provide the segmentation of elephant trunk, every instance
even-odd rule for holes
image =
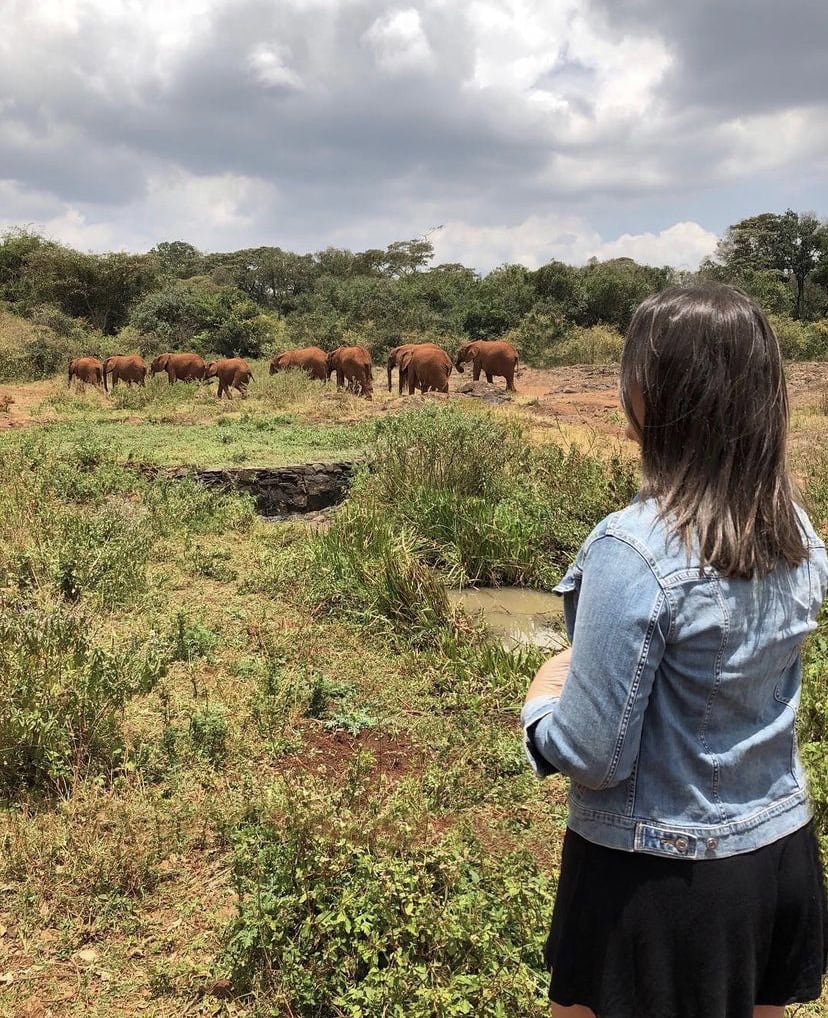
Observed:
[[[389,356],[387,363],[387,378],[388,392],[390,393],[392,390],[392,371],[395,364],[395,358]]]

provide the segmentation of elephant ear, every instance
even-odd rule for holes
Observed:
[[[413,351],[409,350],[404,352],[398,359],[399,367],[401,371],[407,371],[414,355]]]

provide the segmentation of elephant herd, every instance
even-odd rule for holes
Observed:
[[[153,376],[161,371],[167,374],[169,384],[179,381],[210,381],[214,378],[218,380],[218,396],[227,395],[228,399],[232,398],[230,388],[235,388],[244,396],[253,375],[243,358],[230,358],[206,362],[195,353],[163,353],[155,358],[148,369],[141,355],[111,356],[102,361],[95,357],[83,357],[70,360],[68,367],[68,378],[69,386],[75,378],[84,383],[99,386],[108,392],[108,377],[113,388],[119,381],[130,385],[135,384],[143,386],[147,375]]]
[[[392,371],[398,369],[400,395],[406,383],[410,395],[418,388],[422,391],[448,392],[448,380],[453,368],[463,373],[465,363],[473,363],[473,377],[476,382],[483,373],[490,384],[495,376],[505,378],[507,391],[515,392],[514,377],[518,359],[517,351],[510,343],[503,341],[474,341],[462,345],[453,362],[442,348],[432,343],[403,344],[389,351],[386,364],[388,391],[392,391]],[[327,381],[335,372],[338,389],[346,384],[351,391],[368,399],[373,397],[373,366],[370,353],[360,346],[340,347],[328,353],[317,347],[312,346],[275,355],[270,364],[270,374],[291,368],[301,368],[312,378]]]
[[[203,381],[218,380],[218,396],[232,399],[231,388],[235,388],[244,397],[253,375],[245,360],[237,357],[206,362],[195,353],[162,353],[148,367],[139,355],[111,356],[102,361],[95,357],[74,358],[68,365],[68,379],[70,387],[73,379],[108,390],[108,377],[113,388],[119,382],[144,385],[147,374],[166,373],[170,384],[180,381]],[[495,376],[505,378],[507,391],[515,392],[514,377],[519,355],[509,342],[479,340],[462,344],[453,362],[443,349],[432,343],[410,343],[395,347],[388,353],[387,370],[388,391],[392,391],[392,370],[398,368],[400,395],[406,383],[410,395],[418,388],[422,391],[448,392],[448,379],[454,367],[462,374],[465,364],[471,362],[475,382],[483,373],[490,384]],[[327,382],[335,373],[337,388],[346,387],[355,394],[371,400],[373,392],[373,366],[370,352],[360,346],[341,346],[327,353],[316,346],[274,354],[270,366],[270,375],[292,368],[302,369],[313,379]]]

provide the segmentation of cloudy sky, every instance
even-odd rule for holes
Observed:
[[[625,254],[646,261],[694,268],[728,224],[754,212],[795,207],[828,215],[828,11],[822,0],[408,0],[0,0],[0,225],[29,224],[79,248],[145,250],[163,239],[185,239],[208,251],[272,243],[295,251],[380,246],[443,226],[433,237],[439,261],[461,261],[484,270],[507,260],[536,266],[553,257],[575,262]]]

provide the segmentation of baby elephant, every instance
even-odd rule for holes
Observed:
[[[413,395],[418,385],[423,393],[430,391],[448,393],[449,388],[448,380],[452,370],[452,361],[444,351],[436,346],[418,345],[404,352],[399,361],[400,377],[407,376],[409,395]]]
[[[68,364],[68,383],[71,388],[73,377],[85,384],[90,384],[98,386],[102,386],[102,374],[103,364],[98,358],[92,357],[73,358]]]
[[[206,380],[217,378],[219,383],[218,390],[219,399],[226,393],[228,399],[232,399],[230,388],[235,387],[244,398],[247,393],[247,387],[253,376],[246,362],[241,358],[232,358],[213,361],[207,364],[204,377]]]
[[[139,354],[124,356],[110,356],[103,363],[102,369],[104,390],[107,391],[107,376],[111,374],[111,384],[113,389],[120,380],[129,385],[136,384],[144,386],[147,369],[143,360]]]

